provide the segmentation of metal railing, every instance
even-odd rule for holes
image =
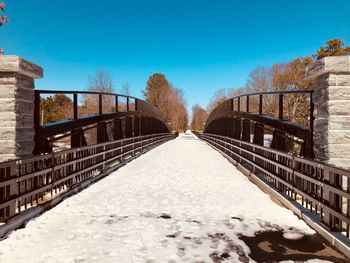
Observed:
[[[97,143],[101,143],[113,140],[157,133],[165,133],[171,131],[165,122],[162,114],[157,107],[151,105],[145,101],[134,97],[113,93],[85,91],[71,91],[49,90],[35,90],[34,124],[35,132],[35,145],[33,155],[51,152],[53,143],[70,136],[70,147],[79,147],[88,144],[84,135],[86,131],[97,128],[96,137]],[[61,94],[67,96],[73,96],[70,106],[64,110],[69,111],[69,117],[63,115],[63,120],[58,121],[51,123],[43,124],[41,118],[42,110],[41,106],[42,96],[46,96],[50,94]],[[79,106],[78,99],[78,95],[87,96],[93,96],[89,98],[93,103],[92,108],[87,111],[88,116],[82,116],[79,111],[84,105]],[[111,109],[104,109],[104,97],[110,98],[106,102]],[[120,98],[126,99],[125,103],[121,103]],[[91,110],[96,110],[96,113],[90,113]]]
[[[90,95],[94,95],[98,96],[97,103],[98,107],[98,112],[96,112],[97,115],[101,115],[109,113],[113,113],[111,111],[107,112],[103,112],[103,98],[105,97],[114,98],[114,112],[130,112],[141,111],[151,116],[151,115],[157,118],[162,119],[162,115],[160,113],[158,108],[138,98],[131,96],[114,93],[101,92],[85,91],[74,91],[52,90],[34,90],[35,94],[35,119],[40,125],[40,109],[41,95],[57,94],[68,95],[73,95],[73,101],[72,99],[73,107],[73,120],[78,119],[78,95],[83,95],[85,96]],[[125,98],[125,109],[121,111],[120,110],[121,107],[120,98]],[[135,107],[132,109],[130,105],[132,104],[131,102],[132,100]]]
[[[286,150],[286,140],[294,140],[295,143],[302,143],[300,155],[310,158],[314,156],[313,150],[314,104],[312,98],[313,90],[293,90],[291,91],[277,91],[253,93],[236,96],[225,101],[220,104],[211,112],[205,125],[204,132],[213,134],[224,135],[234,134],[234,138],[240,140],[250,142],[252,131],[254,134],[253,142],[263,146],[264,138],[264,134],[266,130],[273,134],[273,148],[281,150]],[[290,106],[288,103],[302,107],[302,123],[293,122],[284,115],[294,115],[289,111],[285,111],[284,107]],[[263,103],[264,99],[267,99],[269,103]],[[269,108],[269,112],[265,112],[265,108]],[[241,106],[245,102],[245,107]]]
[[[160,133],[123,139],[89,146],[75,148],[27,158],[4,163],[0,163],[0,222],[19,214],[31,207],[53,200],[62,193],[66,192],[71,189],[80,184],[96,180],[107,172],[114,170],[125,163],[128,159],[133,158],[156,145],[176,137],[176,134],[166,133]]]
[[[313,213],[316,218],[332,231],[337,231],[349,239],[350,215],[350,171],[341,169],[333,166],[321,163],[269,148],[235,139],[225,136],[203,133],[196,133],[199,137],[221,151],[264,181],[266,184]]]
[[[284,115],[284,99],[286,95],[307,95],[309,104],[309,124],[310,130],[313,126],[313,112],[314,106],[312,98],[313,90],[307,89],[309,90],[289,90],[281,91],[259,92],[251,93],[235,96],[225,101],[219,105],[210,113],[206,126],[213,120],[224,115],[229,111],[244,112],[251,112],[252,107],[252,103],[251,98],[258,97],[258,101],[257,105],[253,105],[258,107],[258,115],[264,115],[263,110],[264,106],[263,99],[266,97],[276,95],[278,96],[277,105],[278,105],[276,109],[279,120],[285,120]],[[241,106],[245,98],[245,109]]]

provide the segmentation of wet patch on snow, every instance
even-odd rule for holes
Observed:
[[[320,262],[324,260],[328,262],[343,263],[349,262],[340,252],[331,247],[331,246],[324,238],[317,234],[313,235],[305,235],[296,239],[285,239],[285,233],[279,231],[267,232],[256,233],[253,237],[241,236],[240,239],[244,241],[250,249],[251,253],[249,254],[250,258],[258,262],[295,262],[293,261],[302,262]],[[321,260],[319,261],[313,259],[315,259]]]

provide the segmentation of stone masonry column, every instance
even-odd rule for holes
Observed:
[[[34,79],[43,78],[43,69],[40,67],[16,56],[0,56],[0,162],[32,155],[34,144]]]
[[[350,57],[346,56],[338,56],[336,57],[326,57],[317,61],[308,68],[307,75],[308,79],[314,79],[313,90],[314,88],[313,101],[315,105],[314,112],[315,121],[314,122],[314,145],[315,159],[333,165],[344,168],[350,168]]]
[[[337,57],[326,57],[317,61],[307,69],[307,77],[314,80],[313,89],[314,89],[313,100],[315,106],[314,111],[314,151],[316,160],[343,168],[350,169],[350,57],[346,56],[339,56]],[[344,176],[341,176],[333,173],[325,166],[324,173],[324,182],[322,198],[333,208],[341,211],[345,214],[350,208],[350,204],[347,199],[345,201],[332,191],[328,184],[343,188],[345,190],[350,188],[350,180]],[[341,231],[342,226],[340,221],[325,210],[323,221],[331,230]]]

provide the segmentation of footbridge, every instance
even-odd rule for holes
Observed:
[[[4,238],[0,243],[0,262],[121,262],[274,262],[288,260],[304,261],[316,259],[338,262],[348,262],[350,247],[350,166],[349,133],[350,62],[349,57],[328,57],[317,62],[309,69],[307,77],[314,80],[314,87],[309,90],[256,93],[242,95],[231,98],[217,106],[210,114],[203,131],[188,131],[182,134],[173,133],[158,108],[138,98],[113,93],[46,90],[34,90],[34,79],[42,77],[42,68],[15,56],[1,56],[0,61],[0,86],[5,92],[1,93],[1,127],[0,200],[0,235]],[[44,102],[53,94],[65,95],[71,101],[60,121],[44,124]],[[94,101],[93,113],[81,103],[82,99]]]

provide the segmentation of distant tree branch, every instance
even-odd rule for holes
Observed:
[[[0,5],[0,27],[1,27],[8,22],[8,17],[1,14],[2,13],[5,11],[5,7],[6,7],[4,2],[1,2]],[[3,55],[4,54],[4,50],[0,48],[0,55]]]

